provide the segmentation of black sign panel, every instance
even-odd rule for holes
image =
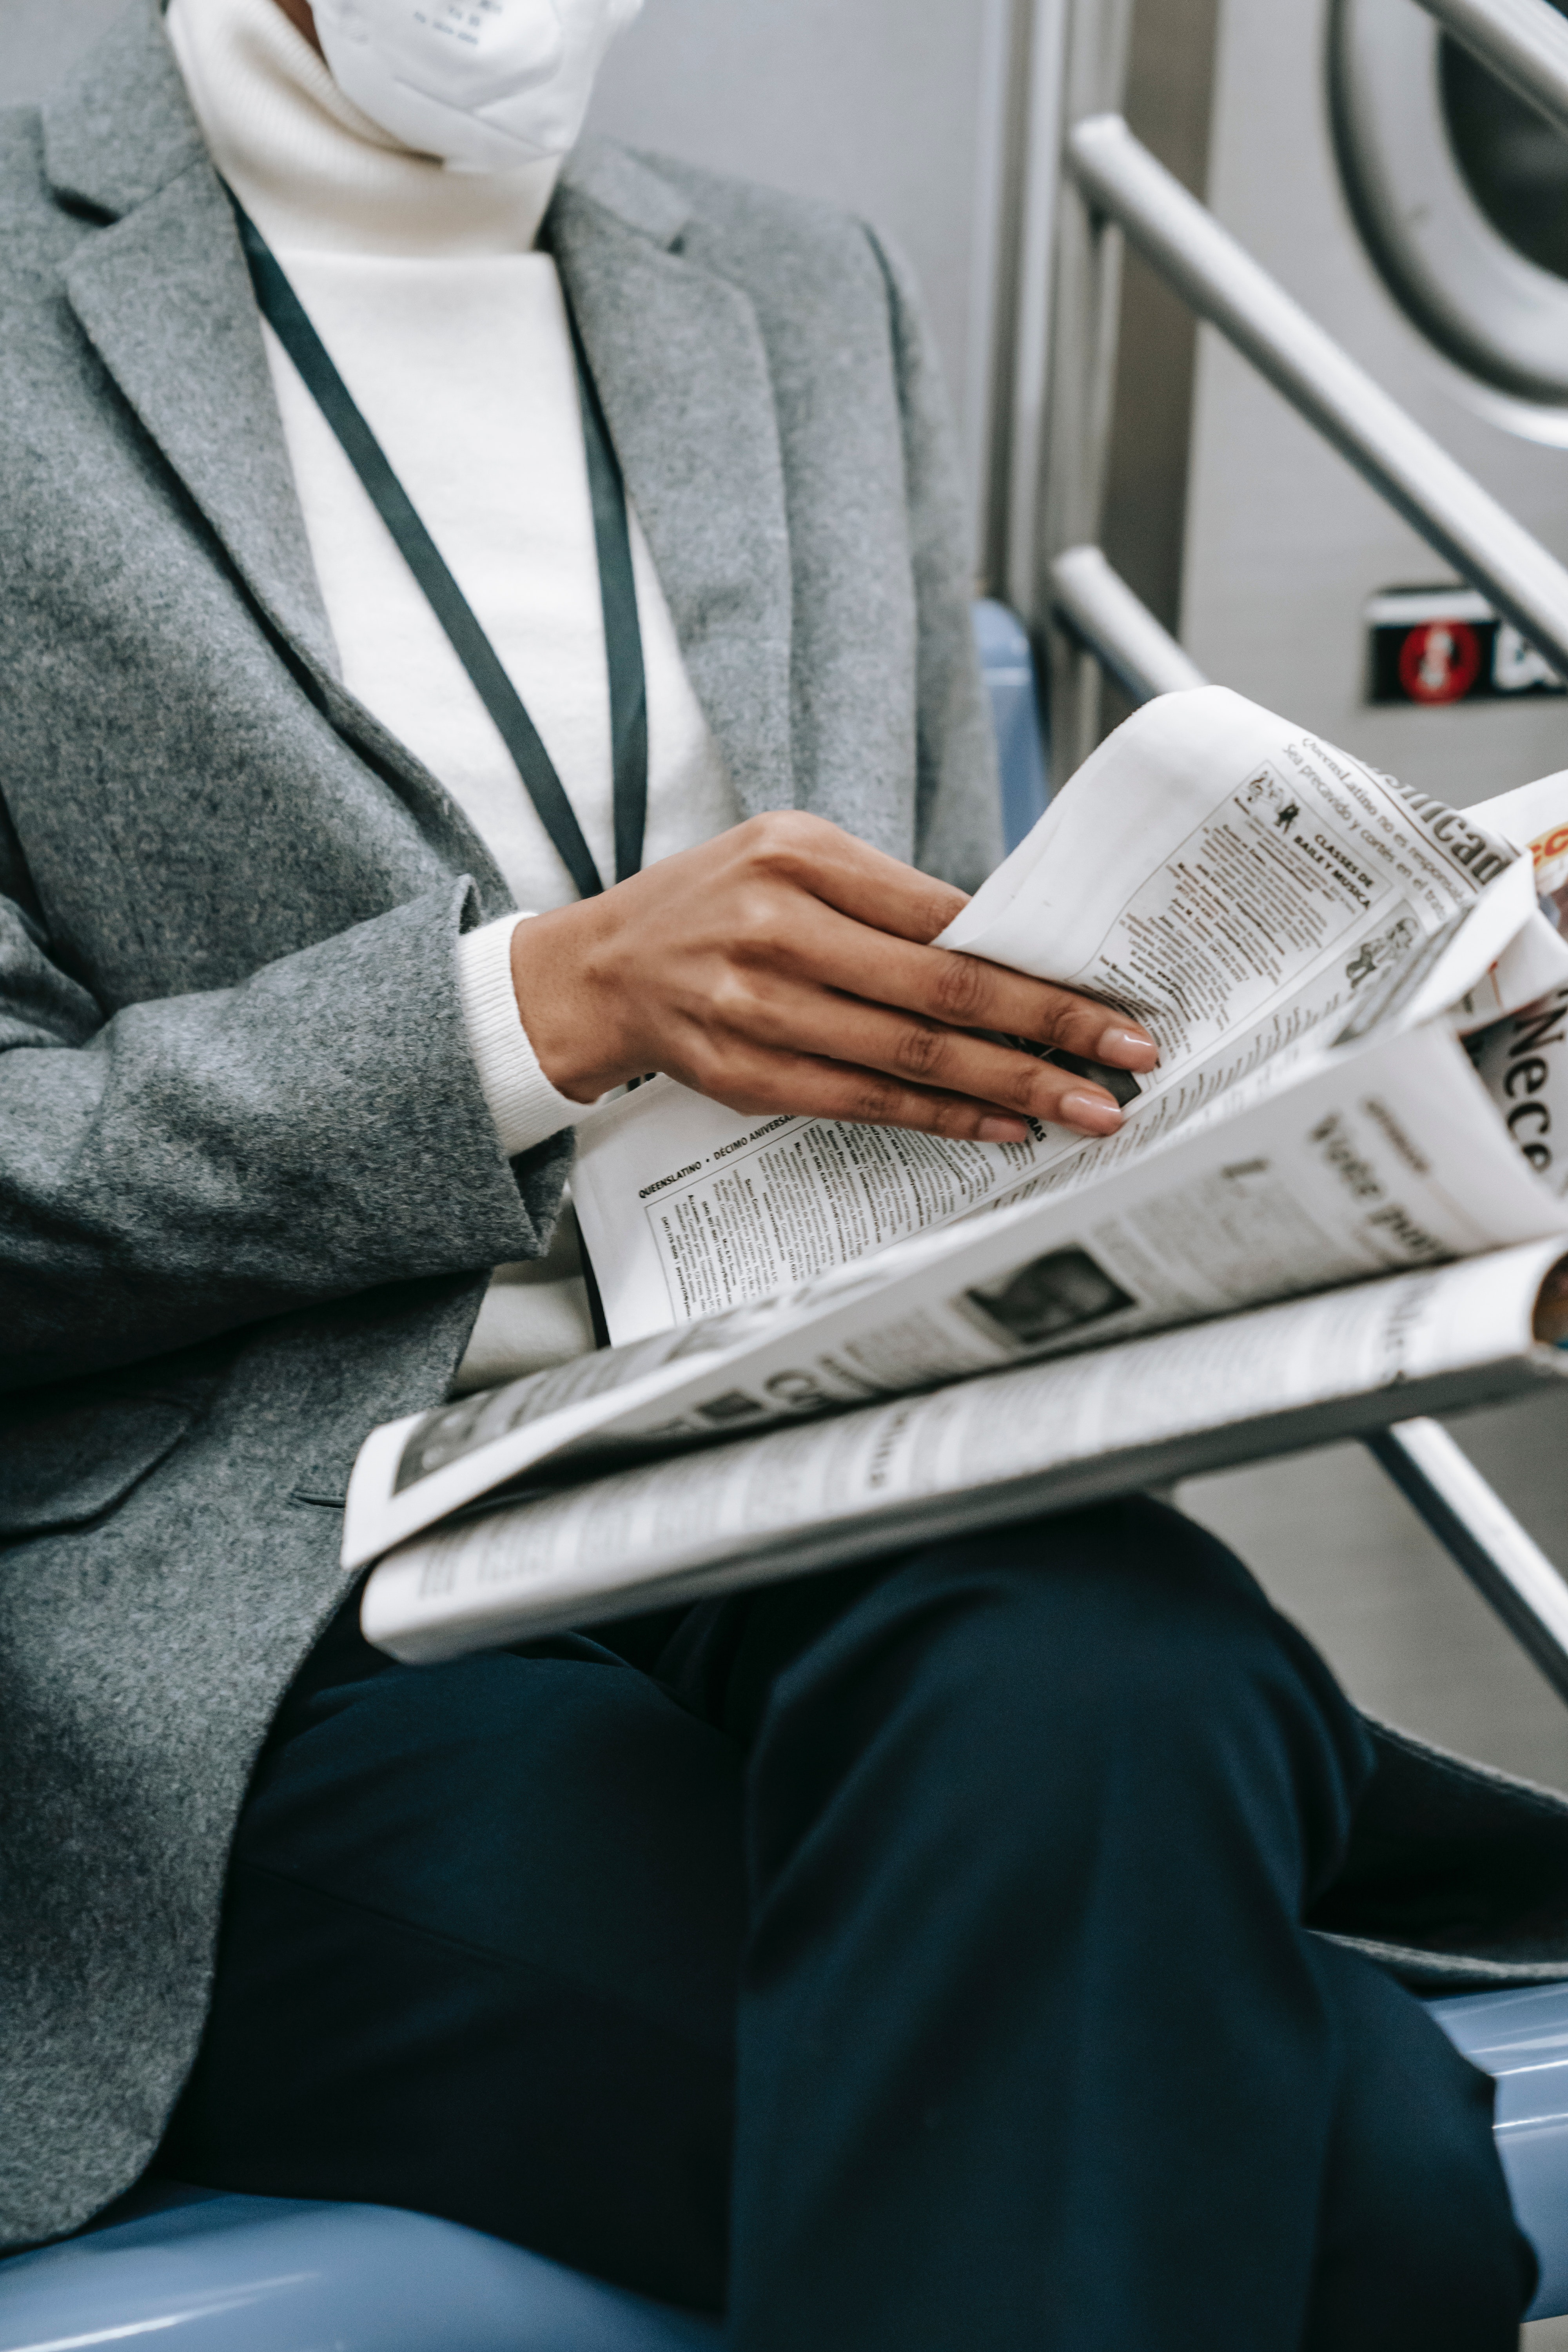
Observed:
[[[1371,599],[1364,613],[1369,630],[1369,699],[1375,704],[1406,703],[1437,709],[1462,701],[1507,700],[1567,692],[1568,688],[1533,646],[1475,591],[1458,587],[1390,590]]]

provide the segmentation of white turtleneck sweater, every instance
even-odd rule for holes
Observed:
[[[546,743],[602,874],[613,877],[613,772],[605,638],[575,367],[562,291],[552,258],[532,248],[559,171],[553,163],[499,174],[456,173],[401,147],[342,96],[323,61],[271,0],[170,0],[168,33],[213,160],[263,233],[511,677]],[[482,704],[321,414],[268,329],[265,332],[276,394],[321,593],[349,689],[440,779],[486,843],[519,908],[533,913],[572,901],[576,893]],[[710,836],[736,820],[733,793],[687,677],[662,589],[634,512],[631,537],[647,683],[649,777],[646,864]],[[509,968],[514,914],[459,942],[458,982],[470,1048],[504,1150],[515,1155],[574,1122],[583,1110],[544,1079],[518,1014]],[[460,1389],[507,1378],[593,1346],[572,1221],[567,1218],[549,1260],[497,1270],[458,1382]]]

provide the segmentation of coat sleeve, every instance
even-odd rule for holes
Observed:
[[[911,556],[915,577],[918,615],[916,864],[973,891],[1003,856],[995,742],[972,628],[973,584],[965,508],[955,457],[952,419],[934,343],[912,272],[897,251],[872,232],[872,242],[887,282],[901,416]]]
[[[260,970],[237,987],[130,1006],[109,1017],[48,945],[23,872],[0,836],[0,870],[12,866],[0,912],[0,1383],[12,1390],[147,1359],[252,1321],[386,1283],[476,1270],[541,1253],[558,1204],[571,1146],[564,1137],[512,1164],[503,1156],[468,1046],[457,981],[457,940],[473,916],[470,886],[458,881]]]

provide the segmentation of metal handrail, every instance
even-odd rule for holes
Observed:
[[[1439,1423],[1424,1418],[1394,1424],[1365,1440],[1368,1448],[1451,1557],[1562,1697],[1568,1700],[1568,1583]]]
[[[1206,685],[1209,680],[1111,565],[1099,547],[1085,545],[1065,551],[1049,566],[1055,607],[1079,637],[1140,703],[1169,692]]]
[[[1568,135],[1568,22],[1545,0],[1419,0],[1419,4],[1458,41],[1527,103],[1531,104],[1560,131]]]
[[[1446,1431],[1428,1418],[1397,1423],[1364,1440],[1373,1457],[1561,1696],[1568,1700],[1568,1583]],[[1050,568],[1058,612],[1089,652],[1141,701],[1208,682],[1203,673],[1096,548],[1086,546],[1068,551]]]
[[[1153,268],[1196,312],[1217,328],[1434,547],[1489,597],[1496,607],[1559,668],[1568,672],[1568,572],[1371,378],[1274,280],[1131,133],[1119,115],[1100,114],[1077,122],[1066,142],[1070,167],[1088,202],[1121,229]]]

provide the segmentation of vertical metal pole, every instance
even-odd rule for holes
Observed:
[[[973,556],[976,584],[984,594],[998,593],[1001,578],[997,542],[998,490],[1010,461],[1008,424],[1013,321],[1016,299],[1020,95],[1016,84],[1025,56],[1025,9],[1033,0],[976,0],[981,27],[976,175],[973,194],[966,370],[963,386],[963,452],[974,535]]]
[[[1048,365],[1031,569],[1025,607],[1044,636],[1048,664],[1053,772],[1064,782],[1092,749],[1099,734],[1100,670],[1077,641],[1058,627],[1052,615],[1051,564],[1062,551],[1100,539],[1115,386],[1121,263],[1121,234],[1089,205],[1074,181],[1064,173],[1056,205]],[[1097,110],[1119,106],[1127,73],[1134,0],[1070,0],[1063,57],[1060,118],[1063,130]]]
[[[997,575],[1005,599],[1032,623],[1045,617],[1035,602],[1050,374],[1053,263],[1059,204],[1064,200],[1065,77],[1072,12],[1080,0],[1020,0],[1018,66],[1025,83],[1023,118],[1017,139],[1018,194],[1005,494],[998,506],[1002,556]]]

